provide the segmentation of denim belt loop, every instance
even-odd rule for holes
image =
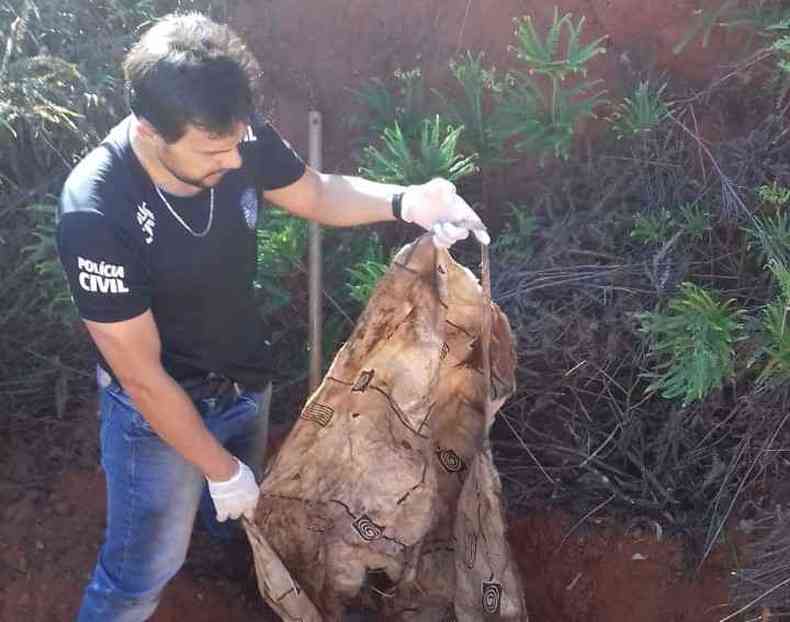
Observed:
[[[105,389],[111,385],[112,381],[112,377],[104,368],[97,364],[96,369],[96,379],[99,389]]]

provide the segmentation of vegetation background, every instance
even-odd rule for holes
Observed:
[[[663,9],[664,22],[593,2],[550,9],[513,2],[486,20],[486,2],[430,3],[408,10],[333,0],[287,24],[277,3],[136,0],[0,1],[0,146],[0,430],[9,436],[21,430],[66,429],[79,405],[91,400],[90,352],[54,256],[53,214],[59,188],[74,163],[126,113],[118,62],[149,20],[172,10],[204,10],[235,25],[250,39],[265,69],[259,83],[262,105],[297,147],[304,146],[307,108],[325,109],[328,168],[410,185],[439,175],[452,178],[493,230],[494,299],[506,310],[518,338],[520,391],[504,410],[494,433],[497,457],[512,512],[558,506],[584,522],[602,514],[684,539],[689,570],[701,568],[716,547],[744,533],[750,542],[733,577],[734,610],[765,606],[790,610],[790,577],[787,484],[790,274],[790,156],[786,133],[790,60],[790,3],[779,1],[677,2]],[[278,353],[277,419],[292,418],[304,399],[307,356],[305,225],[275,210],[266,210],[259,234],[259,298]],[[349,332],[393,251],[416,234],[401,224],[326,233],[324,350],[329,358]],[[304,33],[342,26],[346,39],[327,49],[306,44]],[[460,260],[472,265],[478,253],[471,243],[454,249]],[[304,47],[298,63],[287,64],[295,45]]]

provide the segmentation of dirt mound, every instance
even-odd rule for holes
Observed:
[[[76,614],[82,588],[89,576],[104,530],[104,480],[97,465],[97,421],[90,410],[81,410],[62,419],[27,423],[25,432],[0,430],[0,445],[7,449],[0,457],[0,472],[5,473],[0,488],[0,622],[71,622]],[[727,609],[727,578],[735,557],[719,550],[695,578],[686,573],[680,541],[657,542],[654,529],[645,524],[625,532],[595,518],[571,532],[572,521],[564,516],[540,514],[512,521],[509,536],[515,557],[522,570],[527,606],[535,622],[716,622]],[[167,589],[162,604],[152,620],[156,622],[277,620],[261,604],[251,567],[239,568],[218,545],[196,532],[185,568]],[[15,477],[24,464],[28,487]]]

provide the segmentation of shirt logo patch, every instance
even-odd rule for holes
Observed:
[[[258,201],[255,189],[253,188],[248,188],[243,191],[240,202],[246,223],[250,229],[254,229],[256,227],[258,214]]]
[[[85,291],[97,293],[106,293],[117,294],[130,293],[124,282],[125,274],[125,270],[124,266],[110,264],[103,261],[97,262],[80,257],[77,257],[77,266],[79,271],[78,280],[79,284]]]
[[[137,221],[146,237],[145,238],[145,242],[150,245],[153,241],[154,237],[154,228],[156,223],[154,214],[147,206],[146,202],[143,202],[137,206]]]

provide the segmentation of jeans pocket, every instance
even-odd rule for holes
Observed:
[[[150,424],[140,412],[133,408],[129,413],[129,420],[131,428],[145,434],[156,435],[156,433]]]
[[[111,385],[104,389],[105,397],[112,402],[112,408],[108,408],[106,416],[110,416],[120,418],[118,422],[127,434],[136,435],[154,435],[156,434],[150,424],[140,412],[136,408],[131,398],[117,383],[113,382]]]

